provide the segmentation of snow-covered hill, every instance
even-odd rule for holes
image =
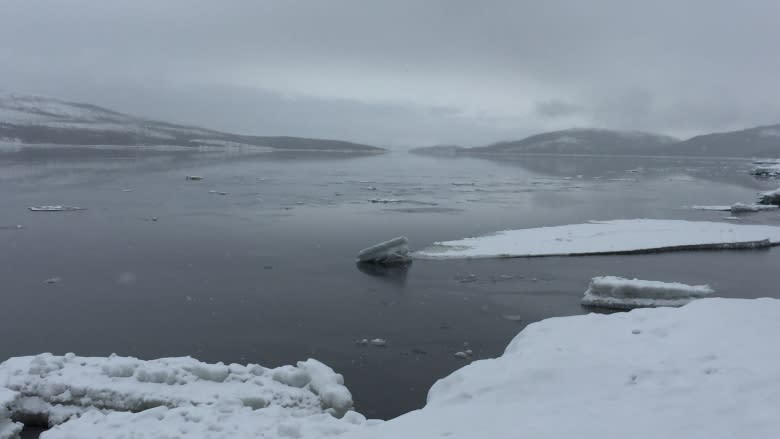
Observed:
[[[0,92],[0,141],[26,144],[109,145],[145,146],[156,145],[194,147],[210,146],[215,147],[237,146],[264,147],[273,150],[301,150],[371,152],[379,152],[383,150],[372,146],[336,140],[314,139],[280,136],[250,136],[233,134],[197,127],[174,124],[127,115],[90,104],[70,102],[52,98],[30,95]]]
[[[501,142],[478,148],[474,148],[475,152],[494,153],[546,153],[569,154],[652,154],[657,150],[679,142],[676,138],[667,136],[636,131],[620,131],[601,129],[581,128],[549,132],[531,136],[521,140]]]

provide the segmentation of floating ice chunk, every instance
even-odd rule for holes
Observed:
[[[652,281],[609,276],[593,277],[581,303],[586,306],[619,309],[630,309],[644,307],[675,306],[682,306],[693,300],[711,295],[714,291],[707,285],[688,285],[684,283]]]
[[[746,204],[738,202],[729,206],[727,205],[695,205],[690,208],[697,210],[718,211],[729,211],[733,213],[746,213],[763,211],[774,210],[778,209],[780,206],[757,204]]]
[[[122,411],[137,412],[156,407],[208,406],[223,402],[230,402],[257,410],[270,407],[285,411],[290,416],[325,414],[341,417],[352,407],[351,395],[343,383],[343,377],[315,359],[299,362],[297,366],[268,369],[255,364],[241,365],[207,364],[188,357],[168,358],[146,361],[131,357],[80,357],[70,354],[63,356],[42,354],[35,356],[12,358],[0,364],[0,385],[24,395],[12,410],[15,417],[36,419],[36,423],[57,424],[64,412],[79,413],[91,407],[107,411]],[[297,376],[295,383],[284,377]]]
[[[191,181],[198,181],[203,180],[203,177],[201,176],[193,175],[189,175],[185,177],[186,180]]]
[[[21,431],[23,426],[21,423],[13,422],[11,419],[11,409],[17,402],[19,394],[16,392],[0,387],[0,439],[15,439]]]
[[[750,174],[760,177],[780,177],[780,162],[766,162],[755,165],[750,171]]]
[[[630,312],[607,315],[594,314],[550,319],[528,325],[510,344],[500,358],[473,362],[435,383],[429,392],[425,407],[381,424],[346,434],[342,439],[448,438],[453,439],[532,437],[536,438],[623,439],[693,438],[720,439],[745,438],[776,438],[780,427],[776,409],[780,401],[780,350],[774,348],[780,325],[780,299],[700,299],[680,308],[638,309]]]
[[[86,208],[74,206],[54,205],[43,205],[41,206],[32,206],[28,207],[29,210],[35,212],[56,212],[79,211],[86,210]]]
[[[768,191],[760,193],[758,203],[764,205],[780,205],[780,188],[779,188],[772,191]]]
[[[373,346],[380,347],[384,347],[388,344],[387,343],[386,339],[378,338],[374,338],[376,339],[372,339],[370,342]]]
[[[360,251],[357,256],[358,262],[367,262],[387,265],[408,263],[411,259],[409,253],[408,238],[401,236],[375,245],[367,248]]]
[[[745,249],[762,248],[780,244],[780,227],[760,225],[740,225],[727,223],[672,220],[633,219],[593,222],[582,224],[511,230],[484,236],[436,243],[431,247],[415,252],[414,256],[419,258],[434,259],[526,257],[580,255],[607,254],[627,254],[682,250],[723,249]]]

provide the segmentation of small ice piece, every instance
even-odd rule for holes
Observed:
[[[384,347],[387,345],[387,341],[385,339],[379,338],[374,338],[376,339],[372,339],[370,342],[373,346],[380,347]]]
[[[203,180],[203,177],[201,176],[193,175],[189,175],[185,177],[186,180],[191,181],[198,181]]]
[[[764,163],[758,163],[750,170],[750,174],[759,177],[780,177],[780,162],[766,162]]]
[[[367,248],[360,251],[357,256],[358,262],[373,263],[386,265],[401,264],[407,263],[411,261],[409,253],[408,238],[401,236],[375,245]]]
[[[465,351],[458,351],[453,354],[454,357],[460,359],[468,359],[470,355]]]
[[[715,291],[707,285],[690,285],[674,282],[666,282],[631,279],[613,276],[593,277],[582,301],[583,306],[617,309],[621,310],[645,307],[675,306],[682,306],[693,300],[709,296]]]
[[[759,199],[758,203],[764,205],[780,205],[780,188],[774,190],[760,193]]]
[[[212,194],[223,195],[223,196],[227,195],[227,192],[220,191],[214,190],[209,190],[209,193]]]
[[[46,279],[45,283],[46,282],[48,284],[55,284],[61,282],[61,278],[59,277],[53,277]]]
[[[373,199],[369,199],[369,203],[380,204],[401,203],[405,201],[401,199],[383,199],[375,198]]]
[[[43,205],[39,206],[32,206],[28,207],[29,210],[35,212],[58,212],[79,211],[86,210],[86,208],[79,207],[75,206],[53,205]]]

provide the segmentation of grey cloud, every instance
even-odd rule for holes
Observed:
[[[82,100],[99,100],[101,104],[137,113],[174,116],[179,120],[246,132],[289,132],[324,136],[332,134],[374,143],[405,145],[412,139],[445,143],[483,142],[576,124],[626,129],[640,129],[677,134],[780,121],[780,90],[775,83],[780,74],[780,57],[774,56],[780,35],[775,19],[780,15],[780,2],[765,0],[738,3],[728,0],[705,0],[641,2],[618,0],[571,1],[453,0],[365,2],[361,0],[299,1],[116,0],[73,0],[65,2],[38,0],[10,0],[0,3],[0,82],[4,87]]]

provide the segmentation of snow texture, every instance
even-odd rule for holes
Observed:
[[[728,223],[668,220],[634,219],[629,220],[595,221],[583,224],[511,230],[483,236],[436,243],[430,247],[414,253],[415,257],[427,259],[490,258],[614,254],[626,254],[684,250],[721,249],[741,249],[762,248],[780,244],[780,227],[759,225],[737,225]]]
[[[19,393],[0,387],[0,439],[13,439],[17,437],[22,428],[22,424],[14,422],[10,419],[11,413],[11,407],[16,403]]]
[[[674,282],[664,282],[633,279],[611,276],[593,277],[581,303],[586,306],[616,309],[630,309],[644,307],[679,306],[687,304],[693,300],[709,296],[715,291],[707,285],[690,285]]]
[[[426,407],[390,421],[345,435],[344,439],[396,439],[400,438],[495,439],[533,438],[538,439],[657,439],[661,438],[690,439],[776,438],[780,427],[780,351],[775,340],[780,326],[780,300],[702,299],[680,308],[637,309],[627,313],[597,314],[548,319],[528,326],[512,341],[502,356],[496,359],[477,361],[436,382],[429,392]]]
[[[756,204],[746,204],[738,202],[731,205],[695,205],[690,208],[696,210],[719,211],[728,211],[734,213],[749,213],[762,211],[775,210],[779,208],[780,206]]]
[[[313,358],[291,366],[269,369],[255,364],[241,365],[207,364],[188,357],[168,358],[146,361],[131,357],[80,357],[73,354],[58,356],[47,354],[11,358],[0,365],[0,386],[20,393],[22,397],[13,406],[13,417],[53,425],[90,409],[98,409],[107,412],[138,412],[158,407],[173,408],[189,406],[210,407],[221,404],[258,410],[271,408],[274,413],[283,413],[292,417],[324,414],[340,418],[352,408],[352,396],[343,383],[343,377]]]
[[[766,205],[780,205],[780,188],[774,190],[761,193],[759,199],[759,204]]]
[[[408,238],[401,236],[375,245],[362,250],[358,253],[357,260],[363,263],[373,263],[387,265],[402,264],[407,263],[412,260],[409,253]]]

